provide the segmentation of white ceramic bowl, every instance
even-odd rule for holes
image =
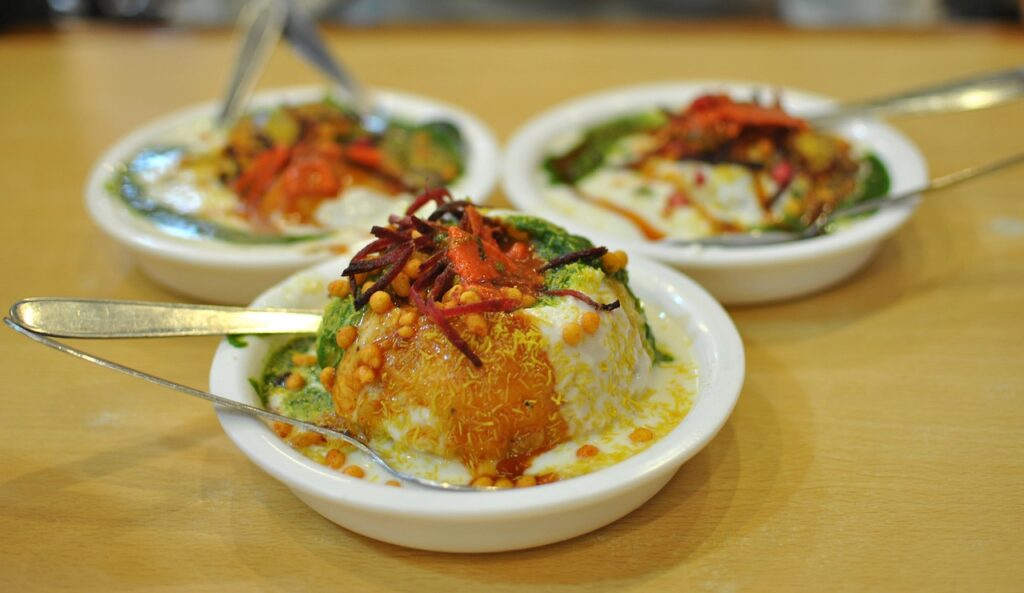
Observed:
[[[503,166],[503,188],[508,197],[517,208],[550,219],[601,244],[618,245],[631,252],[654,258],[680,268],[725,304],[747,304],[784,300],[809,294],[835,284],[853,274],[870,260],[883,240],[902,226],[910,216],[917,202],[887,208],[836,233],[796,243],[748,248],[683,247],[612,236],[591,227],[586,219],[561,212],[545,200],[542,192],[543,176],[537,173],[551,141],[559,136],[621,115],[655,107],[682,107],[706,92],[725,92],[738,98],[749,98],[754,91],[779,91],[786,110],[798,114],[821,112],[835,101],[818,95],[762,83],[715,81],[694,81],[625,88],[584,97],[556,107],[523,125],[507,144]],[[927,182],[928,172],[924,158],[910,140],[896,130],[876,120],[860,118],[837,126],[836,132],[877,154],[889,169],[892,193],[920,186]]]
[[[455,552],[489,552],[533,547],[566,539],[597,529],[632,511],[655,494],[686,460],[698,452],[720,430],[736,403],[744,375],[744,352],[738,333],[726,313],[703,289],[674,270],[638,257],[630,259],[631,286],[650,308],[663,311],[677,328],[691,336],[693,358],[698,366],[698,389],[692,409],[676,429],[635,456],[598,472],[533,488],[500,491],[458,492],[433,491],[409,486],[393,488],[348,477],[304,458],[257,419],[218,408],[221,424],[234,443],[257,465],[290,488],[300,499],[328,519],[348,529],[373,538],[413,548]],[[259,375],[271,342],[255,337],[244,350],[222,342],[214,357],[210,380],[211,392],[239,401],[259,404],[247,378]],[[264,293],[253,304],[258,306],[309,307],[323,303],[324,282],[336,278],[346,261],[341,259],[321,264],[299,274]]]
[[[101,229],[136,255],[143,271],[156,281],[178,292],[208,302],[245,303],[270,286],[292,274],[330,256],[323,249],[313,253],[308,244],[246,246],[211,240],[196,240],[174,236],[165,232],[144,217],[132,211],[105,188],[118,166],[143,149],[159,142],[170,133],[188,126],[200,128],[212,119],[218,107],[217,102],[209,102],[176,112],[144,126],[126,136],[103,154],[92,170],[85,189],[86,208]],[[415,95],[379,90],[374,95],[385,110],[411,121],[443,119],[454,123],[462,133],[466,148],[465,172],[450,189],[456,197],[468,196],[480,204],[488,199],[497,181],[498,146],[493,134],[475,117],[455,107]],[[321,100],[327,91],[322,87],[298,87],[260,92],[250,101],[253,107]]]

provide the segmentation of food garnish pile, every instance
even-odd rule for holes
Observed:
[[[585,473],[636,453],[676,426],[690,405],[686,388],[653,395],[652,378],[660,369],[677,363],[656,344],[640,303],[628,287],[625,253],[609,251],[538,218],[516,214],[487,215],[465,200],[453,200],[445,189],[431,189],[420,194],[403,215],[392,215],[389,225],[372,227],[373,241],[353,256],[341,277],[328,285],[330,297],[318,337],[292,341],[272,356],[256,386],[266,405],[289,415],[344,429],[387,453],[390,460],[422,474],[438,476],[422,462],[424,458],[461,467],[460,480],[480,486],[528,486]],[[302,436],[319,442],[306,454],[331,466],[339,459],[335,447],[314,436]],[[690,377],[693,369],[679,363],[673,372]],[[428,216],[416,214],[429,205],[435,206]]]
[[[800,230],[818,217],[855,202],[885,194],[890,186],[885,166],[872,154],[860,152],[844,138],[812,127],[806,120],[787,114],[778,104],[765,106],[752,101],[739,101],[722,94],[709,94],[698,98],[679,112],[655,111],[625,116],[590,128],[565,151],[554,151],[544,163],[552,186],[549,197],[567,204],[575,199],[616,218],[634,235],[650,240],[688,238],[761,229]]]
[[[133,209],[182,234],[243,243],[293,242],[322,238],[336,224],[346,224],[353,214],[363,215],[390,206],[386,203],[404,195],[410,199],[425,187],[451,184],[464,172],[462,137],[454,125],[439,120],[415,125],[395,118],[381,134],[365,130],[358,115],[337,103],[326,101],[282,106],[244,116],[224,132],[214,129],[186,146],[178,145],[144,150],[115,175],[112,189]],[[324,204],[347,198],[362,202],[333,217],[323,209]],[[389,207],[392,212],[401,210],[404,204]]]

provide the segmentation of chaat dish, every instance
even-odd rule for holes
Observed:
[[[545,200],[567,215],[586,218],[592,228],[611,231],[623,237],[651,241],[700,238],[723,233],[778,229],[800,230],[822,215],[866,199],[886,195],[890,184],[887,168],[878,157],[836,135],[815,128],[806,120],[787,114],[778,103],[766,106],[754,101],[740,101],[723,94],[704,94],[679,110],[654,109],[626,114],[552,139],[537,173]]]
[[[349,241],[355,224],[364,233],[366,220],[385,222],[389,214],[402,211],[424,187],[457,183],[465,169],[464,139],[455,124],[441,120],[415,123],[392,118],[382,132],[366,130],[355,112],[327,97],[320,101],[279,105],[247,114],[223,129],[208,122],[183,125],[118,165],[106,188],[129,208],[172,236],[245,245],[289,244],[340,238]]]
[[[690,409],[697,379],[685,334],[648,315],[629,287],[627,258],[535,217],[512,213],[482,211],[466,200],[453,200],[443,188],[421,192],[404,212],[371,229],[374,240],[356,253],[325,290],[328,300],[318,335],[291,339],[277,347],[252,383],[266,407],[289,416],[348,431],[383,454],[396,467],[426,477],[482,487],[529,487],[588,473],[636,454],[675,428]],[[372,478],[373,467],[345,445],[277,424],[274,430],[309,457],[356,478]]]

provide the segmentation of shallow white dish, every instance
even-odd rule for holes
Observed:
[[[219,408],[217,412],[225,432],[254,463],[290,488],[301,500],[328,519],[352,531],[387,542],[420,549],[455,552],[490,552],[532,547],[567,539],[597,529],[636,509],[664,486],[680,466],[711,440],[728,418],[737,400],[744,377],[744,354],[741,339],[727,314],[703,289],[676,271],[641,258],[632,258],[629,265],[632,288],[645,303],[669,316],[675,327],[691,336],[693,359],[698,367],[698,388],[691,411],[672,432],[632,458],[597,472],[533,488],[498,491],[448,492],[427,490],[408,485],[398,489],[351,478],[313,462],[290,447],[259,420]],[[260,374],[271,341],[253,337],[246,348],[235,348],[224,341],[217,350],[211,369],[210,391],[241,402],[258,404],[258,399],[247,379]],[[313,308],[324,303],[324,284],[336,277],[347,261],[341,258],[320,264],[281,283],[257,298],[253,306]]]
[[[823,111],[835,102],[819,95],[763,83],[716,81],[691,81],[617,89],[569,101],[533,119],[518,130],[506,146],[503,167],[503,189],[510,200],[517,208],[549,219],[600,244],[612,245],[677,266],[726,304],[749,304],[793,298],[816,292],[849,277],[869,261],[883,240],[901,227],[908,219],[917,203],[889,207],[834,234],[796,243],[752,248],[720,248],[673,245],[619,237],[593,228],[583,216],[573,216],[556,208],[543,198],[540,165],[552,140],[572,130],[578,130],[624,114],[657,107],[680,108],[706,92],[723,92],[746,100],[756,91],[780,91],[784,109],[799,115]],[[925,184],[928,178],[927,165],[919,150],[903,134],[876,120],[860,118],[837,126],[837,133],[874,152],[888,166],[892,194]]]
[[[238,245],[216,240],[182,238],[166,233],[142,215],[130,210],[119,197],[110,194],[105,187],[119,165],[143,149],[188,126],[200,128],[212,119],[220,105],[212,101],[170,114],[130,133],[105,152],[94,166],[84,191],[88,212],[102,230],[135,254],[143,271],[156,281],[178,292],[207,302],[246,303],[268,287],[295,272],[332,256],[323,250],[312,252],[308,243],[288,245]],[[496,140],[487,127],[472,115],[453,106],[415,95],[381,90],[374,93],[383,109],[411,122],[443,118],[459,128],[465,142],[466,160],[464,173],[450,189],[455,197],[471,197],[477,203],[484,203],[493,191],[498,175],[498,149]],[[328,91],[320,86],[269,90],[255,95],[250,104],[253,108],[320,100]]]

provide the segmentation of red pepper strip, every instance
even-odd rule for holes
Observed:
[[[289,166],[285,168],[281,176],[285,194],[291,198],[304,196],[321,197],[329,197],[336,196],[341,188],[341,181],[328,161],[322,158],[312,157],[301,160],[293,159]]]
[[[382,159],[382,154],[380,150],[372,145],[364,144],[352,144],[345,149],[345,157],[352,162],[372,169],[376,169],[380,167]]]
[[[389,286],[394,279],[402,270],[405,264],[413,253],[414,248],[410,245],[397,249],[398,256],[394,261],[389,270],[382,275],[366,292],[355,299],[354,305],[357,310],[362,308],[368,301],[372,294]]]
[[[441,310],[445,317],[453,317],[465,314],[475,313],[496,312],[508,312],[516,310],[520,307],[521,302],[516,299],[503,298],[483,301],[475,303],[456,306]]]
[[[249,166],[234,183],[234,190],[251,206],[255,206],[258,201],[274,182],[276,175],[287,163],[291,154],[287,146],[275,146],[260,153]]]
[[[724,120],[751,126],[775,126],[799,129],[807,128],[807,121],[790,116],[779,108],[763,107],[759,105],[743,103],[733,103],[720,106],[715,115]]]
[[[482,362],[478,356],[474,353],[467,342],[457,333],[434,303],[432,298],[423,299],[417,290],[412,290],[410,296],[415,306],[429,319],[436,324],[441,331],[451,343],[467,357],[474,366],[478,367],[482,367]]]
[[[524,261],[530,257],[530,248],[524,243],[520,241],[516,241],[506,254],[512,259],[518,261]]]
[[[580,260],[603,256],[607,253],[607,247],[596,247],[569,253],[555,258],[542,266],[537,270],[541,272],[568,264]]]
[[[379,257],[363,259],[358,261],[352,262],[343,270],[342,275],[346,276],[358,273],[365,273],[382,268],[402,258],[402,253],[409,252],[406,256],[411,255],[412,245],[405,244],[397,246]]]
[[[620,304],[618,300],[612,302],[607,304],[602,304],[595,301],[583,293],[579,291],[571,289],[555,289],[553,290],[544,290],[542,293],[553,296],[566,296],[573,297],[585,303],[598,310],[610,311],[619,308]]]
[[[424,190],[410,205],[405,212],[406,215],[412,215],[428,202],[432,201],[437,202],[440,206],[444,197],[451,199],[451,195],[445,187],[438,187]]]
[[[707,94],[709,95],[704,95],[694,100],[687,111],[704,111],[715,108],[726,103],[732,103],[732,99],[726,95],[716,94]]]

